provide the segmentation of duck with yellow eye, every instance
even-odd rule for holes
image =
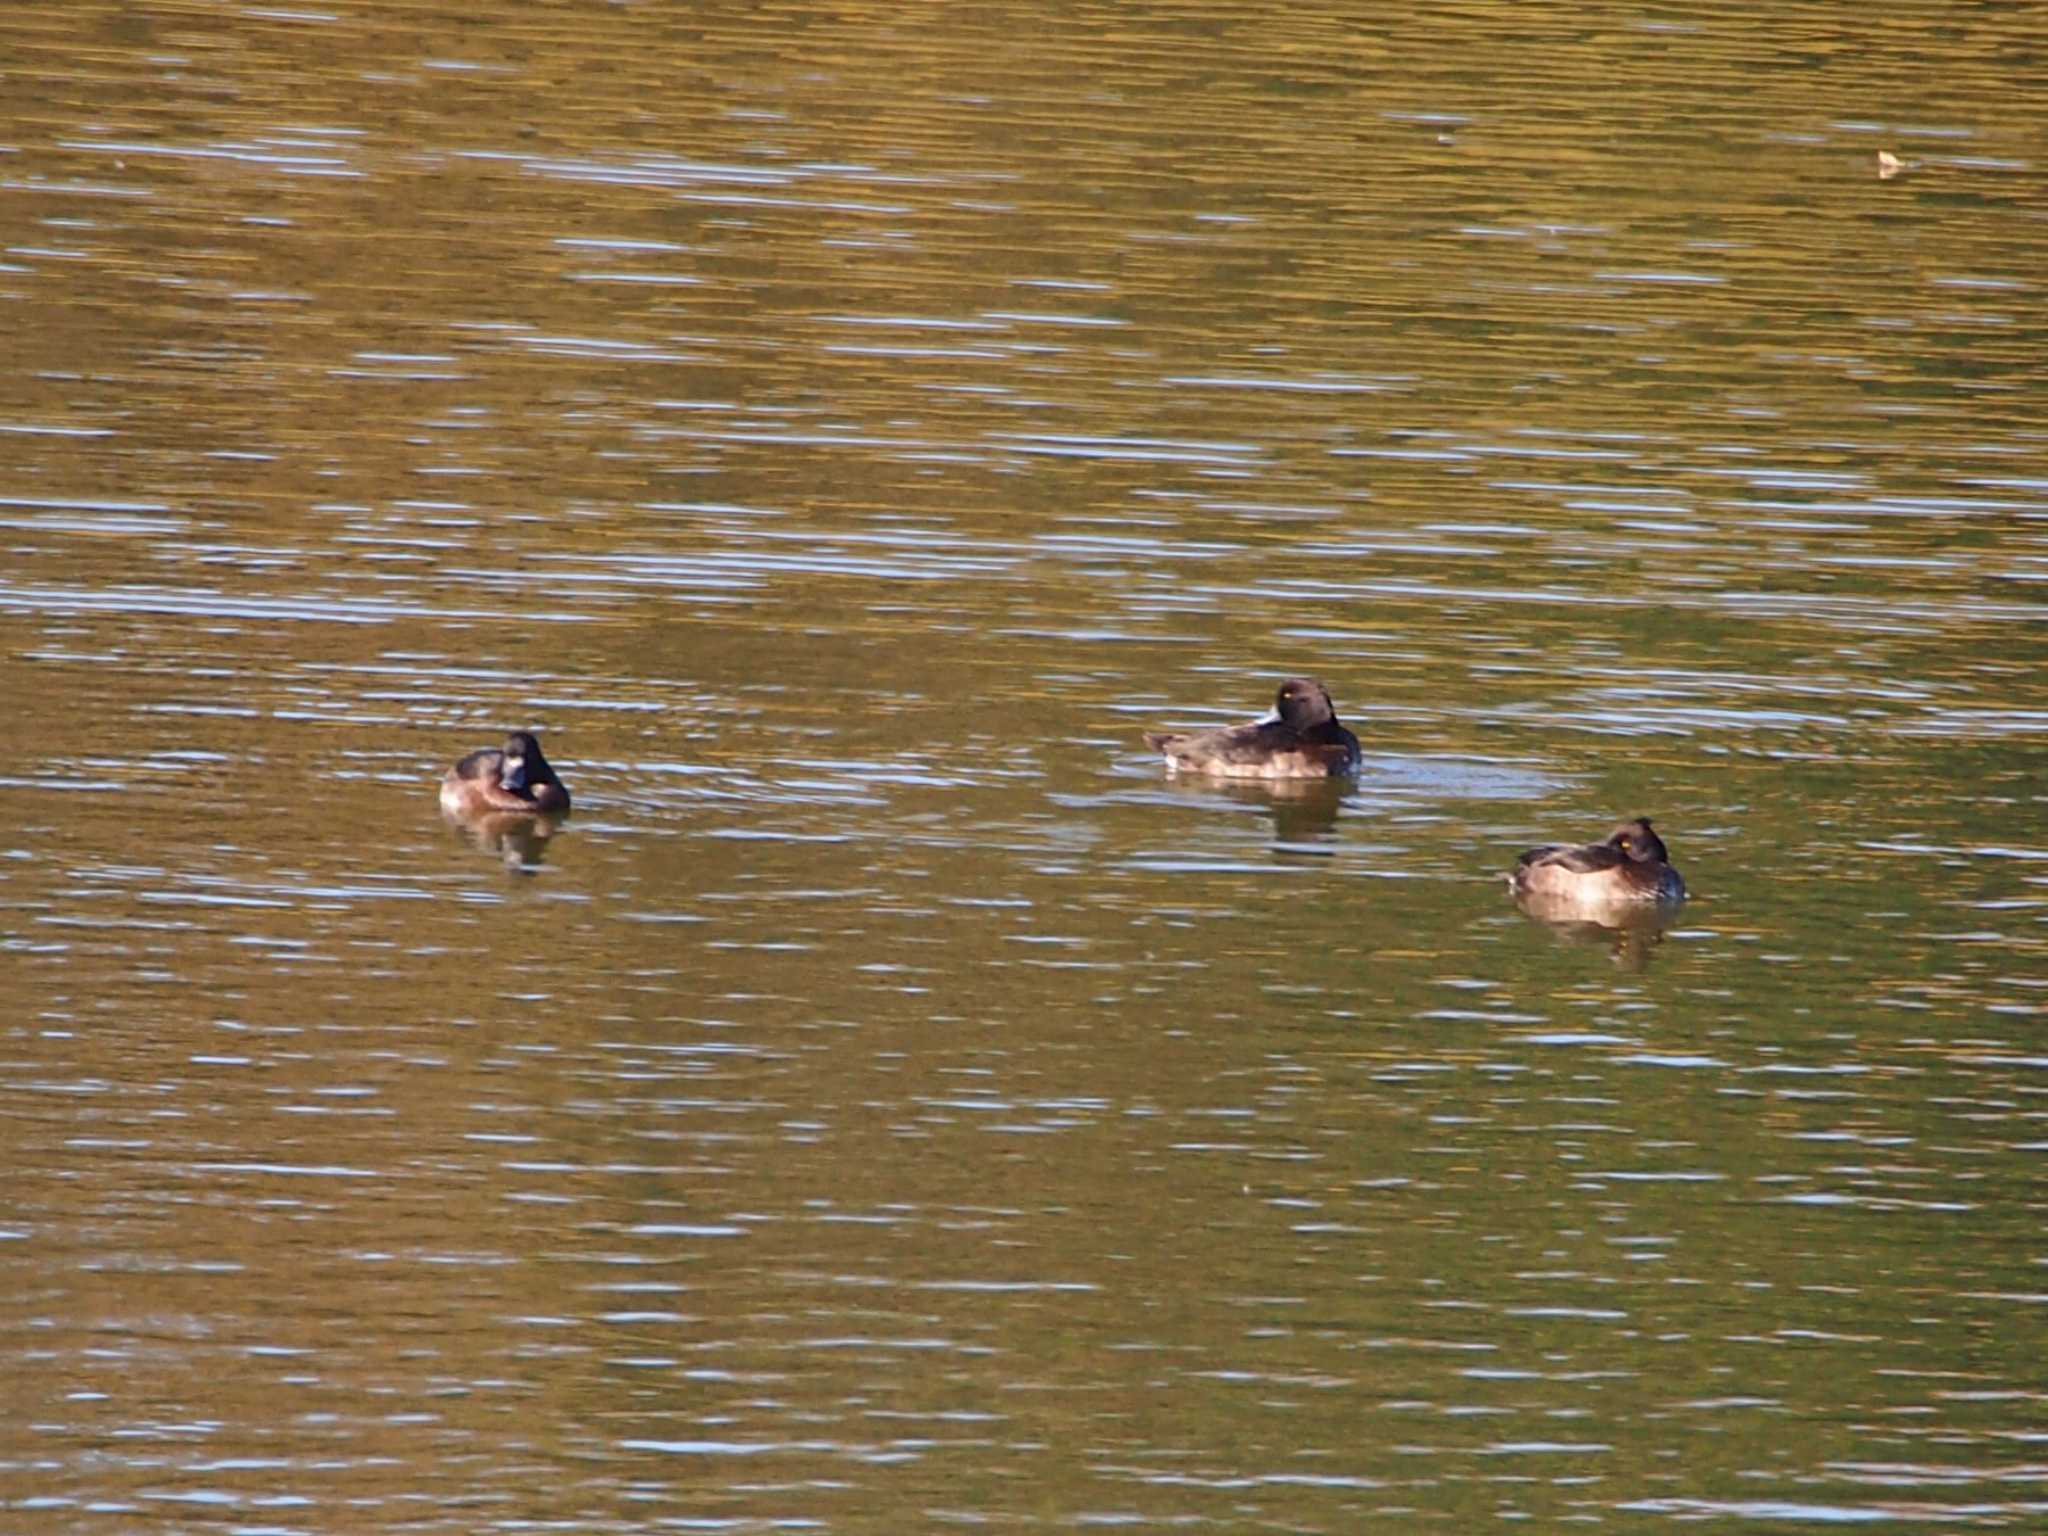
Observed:
[[[1687,897],[1684,883],[1648,818],[1638,817],[1619,824],[1604,841],[1580,846],[1553,845],[1532,849],[1522,854],[1508,877],[1516,899],[1532,915],[1555,921],[1611,919],[1655,905],[1674,905]]]
[[[535,734],[524,731],[510,732],[501,748],[480,749],[463,757],[448,770],[440,786],[440,806],[446,815],[460,819],[494,816],[560,816],[570,810],[570,795],[546,760]]]
[[[1322,779],[1356,774],[1361,761],[1357,736],[1338,722],[1328,690],[1313,678],[1293,678],[1280,685],[1272,712],[1246,724],[1190,733],[1146,732],[1145,743],[1163,754],[1168,772],[1196,774],[1220,778],[1269,780]]]

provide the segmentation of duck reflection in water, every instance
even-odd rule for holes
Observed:
[[[469,845],[498,857],[510,871],[528,874],[544,861],[546,846],[566,819],[565,815],[521,813],[489,813],[466,816],[452,815],[443,807],[443,817]]]
[[[1616,962],[1629,969],[1642,969],[1686,897],[1686,887],[1664,844],[1646,817],[1621,822],[1602,842],[1576,846],[1551,844],[1522,853],[1508,877],[1517,907],[1564,938],[1611,945]]]
[[[1336,823],[1342,803],[1357,793],[1350,781],[1341,779],[1286,779],[1257,781],[1173,778],[1170,782],[1171,793],[1190,799],[1264,812],[1271,821],[1274,845],[1281,851],[1324,857],[1332,856],[1337,848]]]
[[[1358,738],[1338,721],[1329,693],[1318,680],[1295,677],[1280,684],[1272,712],[1246,724],[1191,733],[1145,732],[1146,744],[1164,755],[1168,772],[1227,779],[1268,781],[1319,780],[1356,774],[1361,759]]]
[[[1622,970],[1633,972],[1644,970],[1678,913],[1675,904],[1656,904],[1613,915],[1606,923],[1589,920],[1547,918],[1518,902],[1522,914],[1534,925],[1544,928],[1562,944],[1581,944],[1606,948],[1613,963]]]
[[[439,796],[443,816],[475,846],[500,856],[509,868],[522,869],[540,864],[545,845],[566,818],[571,803],[568,792],[546,759],[535,734],[516,730],[507,736],[502,747],[470,752],[451,767],[442,780]]]

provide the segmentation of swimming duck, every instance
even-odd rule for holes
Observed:
[[[1356,736],[1338,722],[1328,691],[1315,679],[1293,677],[1279,686],[1273,711],[1257,720],[1240,725],[1190,733],[1146,732],[1146,744],[1164,754],[1169,773],[1185,772],[1219,777],[1274,780],[1335,777],[1357,773],[1361,754]]]
[[[445,813],[458,818],[502,814],[529,815],[560,814],[568,811],[571,797],[544,757],[538,740],[531,732],[515,731],[508,735],[502,748],[481,749],[465,756],[449,769],[440,786],[440,803]]]
[[[1508,877],[1515,895],[1525,908],[1545,918],[1598,918],[1649,903],[1676,903],[1685,899],[1686,888],[1663,843],[1646,817],[1621,822],[1604,841],[1580,846],[1553,845],[1532,849],[1522,854]]]

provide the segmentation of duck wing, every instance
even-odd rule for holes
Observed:
[[[1554,867],[1578,874],[1596,873],[1616,868],[1627,862],[1625,855],[1609,844],[1600,843],[1579,846],[1551,845],[1528,850],[1517,859],[1516,870],[1521,871],[1540,866]]]
[[[453,781],[489,780],[495,784],[502,774],[503,751],[496,748],[486,748],[471,752],[456,762],[448,771],[446,777]]]

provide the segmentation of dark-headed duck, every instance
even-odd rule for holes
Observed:
[[[1517,900],[1537,915],[1556,918],[1593,918],[1644,904],[1681,902],[1686,896],[1685,885],[1648,818],[1639,817],[1620,823],[1604,841],[1580,846],[1555,845],[1532,849],[1522,854],[1508,877]]]
[[[449,769],[440,787],[440,803],[445,813],[457,817],[510,814],[541,815],[566,813],[570,806],[569,794],[544,757],[538,739],[528,731],[510,732],[501,748],[482,749],[466,755]]]
[[[1244,779],[1314,779],[1356,774],[1361,754],[1357,737],[1337,721],[1329,693],[1319,681],[1294,677],[1279,687],[1273,712],[1247,724],[1190,733],[1146,732],[1146,744],[1164,754],[1168,771]]]

